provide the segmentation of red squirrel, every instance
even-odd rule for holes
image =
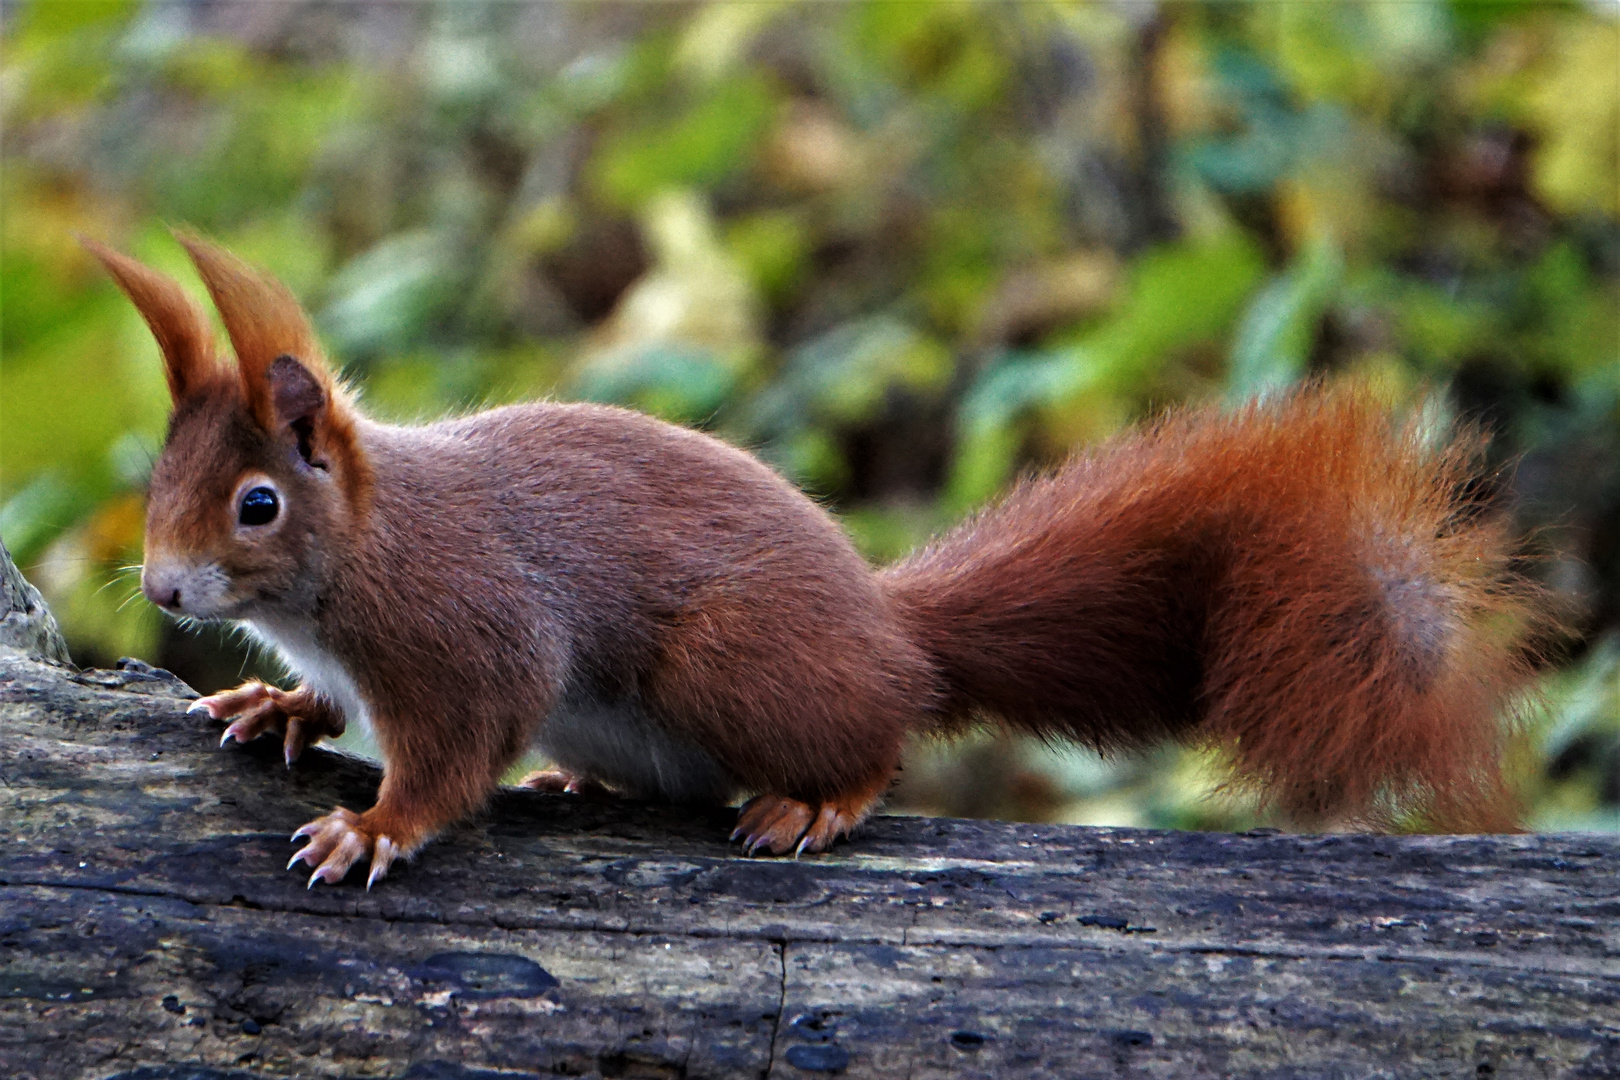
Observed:
[[[1019,485],[1001,501],[894,566],[872,569],[829,513],[749,454],[710,436],[616,407],[538,401],[412,427],[370,420],[331,370],[299,304],[280,283],[199,238],[181,234],[227,330],[236,361],[221,358],[204,312],[168,277],[94,242],[85,241],[146,319],[161,348],[173,406],[166,443],[151,473],[142,591],[177,616],[239,621],[276,650],[302,682],[294,692],[255,682],[197,701],[239,743],[274,732],[288,759],[356,719],[370,724],[385,763],[376,805],[360,814],[342,807],[296,830],[312,887],[369,860],[368,887],[443,828],[476,808],[531,745],[558,765],[524,783],[551,792],[599,786],[636,798],[725,803],[745,795],[734,834],[748,853],[822,852],[869,817],[891,783],[909,734],[950,735],[984,723],[1113,752],[1175,739],[1226,748],[1238,782],[1299,822],[1380,822],[1413,811],[1434,828],[1511,828],[1499,716],[1528,678],[1524,643],[1535,618],[1530,588],[1512,569],[1504,524],[1473,501],[1482,437],[1398,421],[1363,390],[1314,388],[1236,409],[1175,411]]]

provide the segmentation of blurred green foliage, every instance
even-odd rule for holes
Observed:
[[[188,224],[275,271],[304,299],[332,350],[378,414],[404,420],[547,394],[621,402],[708,428],[755,449],[835,510],[873,559],[893,558],[999,491],[1012,478],[1175,401],[1246,397],[1322,372],[1367,379],[1406,402],[1443,387],[1450,409],[1492,425],[1501,462],[1518,462],[1497,494],[1531,536],[1536,569],[1576,614],[1518,763],[1538,826],[1620,828],[1620,11],[1614,4],[1389,0],[1302,4],[974,4],[152,3],[39,0],[5,4],[0,250],[0,534],[52,600],[82,661],[153,655],[207,688],[242,671],[240,645],[167,627],[134,594],[144,478],[163,435],[167,401],[153,346],[139,318],[75,245],[75,233],[102,238],[196,285],[163,224]],[[1253,815],[1218,794],[1219,763],[1189,752],[1119,763],[985,737],[953,750],[919,746],[897,800],[916,809],[1079,821],[1241,827]]]

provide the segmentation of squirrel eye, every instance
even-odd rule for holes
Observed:
[[[242,498],[239,513],[239,521],[241,525],[255,526],[268,524],[275,519],[279,510],[279,500],[274,490],[268,487],[260,486],[249,490]]]

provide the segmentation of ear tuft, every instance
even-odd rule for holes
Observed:
[[[366,514],[371,498],[372,470],[356,430],[360,419],[347,394],[326,366],[317,340],[296,298],[276,279],[193,234],[176,231],[175,236],[190,255],[214,301],[232,343],[245,402],[256,424],[272,435],[290,431],[304,460],[314,467],[336,472],[355,514]]]
[[[293,363],[312,376],[326,394],[331,381],[321,357],[320,347],[297,300],[278,280],[252,267],[235,256],[193,234],[176,231],[175,236],[189,253],[210,293],[224,323],[234,349],[246,399],[253,414],[266,430],[274,430],[277,411],[268,372],[279,356],[298,357]]]
[[[219,375],[219,367],[215,361],[214,338],[206,316],[173,279],[82,235],[78,242],[101,263],[144,318],[161,350],[171,397],[176,403]]]

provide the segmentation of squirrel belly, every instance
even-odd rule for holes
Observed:
[[[282,649],[307,684],[291,693],[253,685],[202,700],[216,719],[250,708],[226,733],[285,732],[288,761],[308,742],[343,730],[333,707],[369,718],[385,763],[377,804],[362,814],[341,808],[298,831],[311,841],[296,857],[329,883],[369,858],[372,878],[483,801],[527,745],[538,742],[571,774],[633,794],[689,801],[748,795],[735,833],[750,851],[824,851],[882,801],[910,733],[951,734],[983,722],[1112,752],[1171,740],[1217,746],[1232,758],[1238,783],[1302,823],[1422,824],[1455,829],[1511,828],[1499,719],[1529,675],[1526,643],[1543,619],[1533,590],[1513,572],[1504,524],[1472,499],[1482,439],[1399,421],[1365,392],[1315,387],[1232,411],[1188,409],[1127,433],[1038,478],[897,565],[874,571],[830,515],[752,456],[714,438],[615,407],[548,403],[514,406],[413,428],[370,421],[331,372],[297,302],[276,282],[199,239],[183,237],[234,345],[235,364],[219,360],[206,317],[172,280],[99,245],[88,245],[133,300],[159,339],[175,410],[149,489],[144,593],[175,615],[249,620]]]
[[[668,802],[717,805],[729,803],[745,790],[744,784],[695,741],[680,739],[667,731],[667,725],[651,718],[639,702],[623,699],[607,703],[587,699],[561,702],[542,721],[532,744],[567,774],[585,781],[592,781],[634,798]]]

